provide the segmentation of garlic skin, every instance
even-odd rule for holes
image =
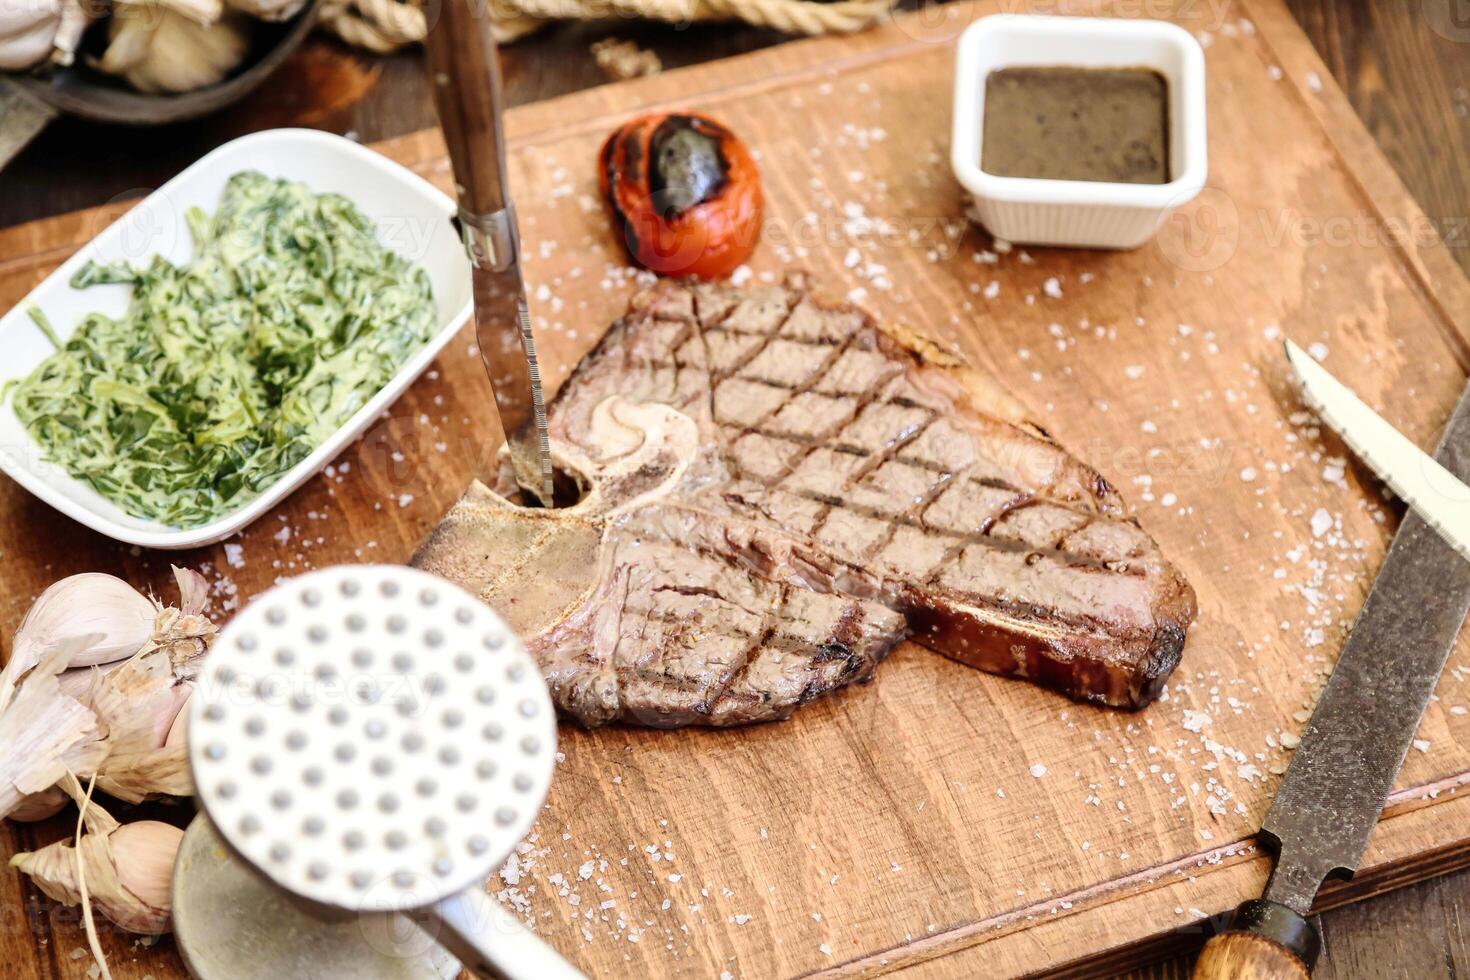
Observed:
[[[133,933],[160,934],[171,930],[171,882],[174,863],[183,834],[177,827],[156,821],[141,821],[119,826],[108,817],[101,821],[88,821],[92,829],[83,835],[75,848],[63,840],[36,851],[15,854],[9,863],[32,878],[39,889],[53,899],[67,905],[80,904],[80,890],[77,875],[77,858],[80,853],[91,905],[119,927]]]
[[[47,819],[64,809],[70,801],[70,797],[59,786],[53,786],[48,789],[24,797],[8,815],[10,819],[20,822],[34,822]]]
[[[160,608],[152,636],[132,659],[97,682],[88,702],[108,736],[101,742],[108,755],[95,770],[99,789],[132,803],[153,795],[193,796],[193,785],[187,761],[187,745],[168,743],[169,733],[192,692],[202,658],[217,633],[217,627],[202,612],[208,598],[208,582],[195,571],[173,567],[181,598],[179,607]]]
[[[214,22],[204,23],[164,6],[149,4],[147,14],[127,16],[125,12],[144,5],[131,3],[117,7],[109,22],[109,45],[96,66],[101,71],[122,77],[141,92],[181,93],[217,84],[244,59],[249,45],[242,15],[230,12]]]
[[[59,643],[88,638],[64,666],[72,668],[106,664],[133,656],[154,636],[159,609],[155,604],[118,577],[102,573],[85,573],[64,578],[51,586],[33,603],[16,633],[9,660],[0,674],[0,712],[9,704],[19,680]]]
[[[187,751],[189,724],[189,700],[187,696],[180,705],[177,713],[167,733],[164,743],[164,748],[179,748]],[[193,689],[191,684],[190,691],[190,697]]]
[[[62,642],[26,675],[7,708],[0,715],[0,818],[9,815],[29,797],[53,787],[70,772],[91,772],[107,758],[106,733],[91,708],[63,693],[57,678],[68,661],[75,656],[89,637]]]
[[[128,661],[122,660],[107,664],[67,669],[57,677],[60,690],[68,696],[83,703],[88,703],[95,686],[100,680],[123,666]]]

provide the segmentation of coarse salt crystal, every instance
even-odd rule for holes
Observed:
[[[1210,724],[1212,720],[1208,713],[1190,709],[1185,709],[1183,715],[1183,726],[1188,731],[1197,733],[1202,731],[1204,727]]]
[[[1039,779],[1047,775],[1048,771],[1047,767],[1040,763],[1035,763],[1030,766],[1029,771],[1033,777]]]

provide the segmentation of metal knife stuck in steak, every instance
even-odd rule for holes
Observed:
[[[1024,678],[1082,700],[1135,709],[1154,699],[1177,662],[1196,607],[1193,590],[1131,516],[1107,480],[1055,444],[998,385],[910,331],[877,325],[856,307],[823,301],[797,276],[782,286],[739,287],[664,281],[639,296],[564,385],[549,410],[552,454],[585,490],[575,507],[527,509],[476,482],[416,554],[413,563],[466,585],[504,613],[539,659],[560,709],[588,726],[619,721],[659,726],[726,725],[784,718],[800,705],[870,672],[905,637],[988,672]],[[499,490],[513,496],[515,483],[504,470]]]

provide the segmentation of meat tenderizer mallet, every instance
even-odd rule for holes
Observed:
[[[324,913],[406,914],[478,975],[516,980],[552,980],[582,976],[485,892],[485,882],[530,828],[549,790],[556,748],[555,714],[540,671],[517,637],[485,603],[440,578],[407,567],[360,565],[329,568],[292,579],[252,601],[220,634],[205,664],[189,711],[190,760],[200,804],[219,834],[237,855],[271,882]],[[187,931],[181,930],[181,945],[192,964]]]

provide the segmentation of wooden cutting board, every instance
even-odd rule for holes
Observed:
[[[975,672],[914,646],[900,647],[869,684],[805,709],[789,723],[729,732],[562,729],[563,763],[537,831],[492,886],[588,973],[607,976],[1012,975],[1058,968],[1101,974],[1200,938],[1199,921],[1260,890],[1269,864],[1251,843],[1304,719],[1381,559],[1397,518],[1369,476],[1305,414],[1287,384],[1279,339],[1292,336],[1420,443],[1431,444],[1466,377],[1470,288],[1277,0],[1180,1],[1175,19],[1209,43],[1210,188],[1135,253],[1004,249],[970,224],[947,162],[953,39],[965,24],[1008,4],[943,7],[856,37],[805,42],[514,110],[512,160],[543,354],[557,383],[624,306],[634,286],[596,199],[594,152],[612,125],[638,110],[695,106],[717,114],[759,150],[770,205],[765,239],[751,267],[759,277],[806,267],[829,289],[940,337],[1008,382],[1060,439],[1116,482],[1199,592],[1201,614],[1165,700],[1136,715],[1098,709]],[[170,557],[206,568],[222,616],[279,577],[342,561],[403,561],[490,456],[488,390],[468,332],[381,422],[330,469],[229,545],[181,556],[137,552],[101,539],[0,482],[0,630],[9,636],[37,591],[66,573],[103,569],[164,591]],[[1457,648],[1356,881],[1324,892],[1324,908],[1470,863],[1470,646]],[[0,873],[0,903],[30,926],[0,931],[0,958],[13,976],[85,976],[77,918]],[[0,231],[0,304],[8,305],[123,209],[123,204]],[[105,935],[117,978],[182,974],[168,939],[150,948]],[[438,134],[423,133],[379,147],[444,187],[450,182]],[[69,822],[0,831],[4,853],[64,836]],[[1061,5],[1070,12],[1116,12],[1102,2]]]

